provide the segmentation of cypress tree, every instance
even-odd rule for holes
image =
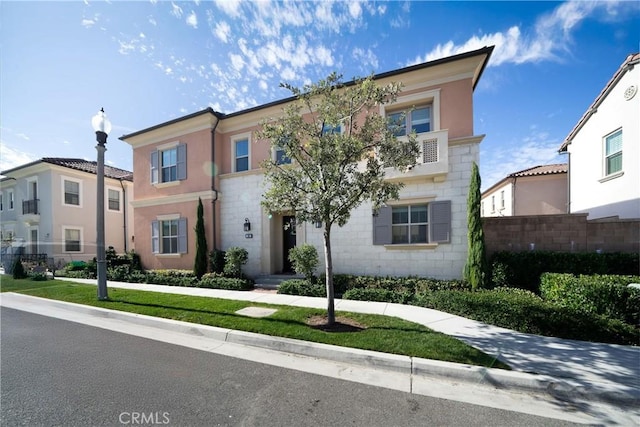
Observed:
[[[472,168],[472,172],[470,185],[467,202],[468,242],[468,254],[467,261],[464,268],[464,279],[470,283],[473,289],[483,288],[486,284],[487,276],[487,266],[485,244],[481,216],[481,180],[478,165],[474,162]]]
[[[199,198],[197,213],[197,220],[195,228],[196,238],[196,252],[194,266],[194,273],[199,279],[207,272],[208,264],[208,253],[204,222],[203,205],[201,199]]]

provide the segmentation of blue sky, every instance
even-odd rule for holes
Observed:
[[[89,120],[103,106],[114,126],[107,145],[106,163],[132,170],[132,149],[117,137],[209,107],[226,114],[290,96],[278,83],[285,82],[300,86],[339,71],[345,79],[383,72],[494,44],[494,53],[475,92],[475,134],[487,134],[481,146],[480,167],[484,189],[510,173],[541,164],[567,161],[556,153],[563,140],[629,53],[640,51],[640,2],[625,1],[521,2],[399,2],[315,1],[293,2],[257,1],[194,1],[26,2],[0,1],[0,171],[43,157],[78,157],[95,160],[95,137]]]

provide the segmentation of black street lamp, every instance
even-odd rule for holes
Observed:
[[[96,146],[97,153],[97,189],[96,193],[97,203],[96,239],[97,253],[96,257],[97,261],[97,294],[98,300],[108,300],[106,277],[105,232],[104,186],[104,156],[108,134],[111,130],[111,124],[102,108],[92,119],[92,126],[96,134],[96,139],[98,143]]]

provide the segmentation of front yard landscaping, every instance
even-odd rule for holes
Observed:
[[[510,369],[506,365],[492,357],[447,335],[435,332],[421,325],[392,317],[340,312],[339,316],[347,319],[359,327],[346,328],[342,331],[327,332],[308,323],[313,319],[326,314],[324,310],[261,304],[250,302],[109,288],[109,301],[97,301],[95,286],[72,283],[61,280],[35,281],[24,279],[18,280],[4,274],[1,278],[0,288],[1,292],[17,292],[28,295],[111,309],[201,324],[295,339],[438,360],[497,368]],[[255,318],[240,315],[235,312],[250,306],[277,308],[275,313],[267,317]]]

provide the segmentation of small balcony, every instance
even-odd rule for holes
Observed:
[[[417,159],[416,164],[412,169],[404,173],[392,168],[385,169],[386,180],[401,181],[425,178],[430,178],[437,182],[444,181],[449,168],[448,161],[448,129],[423,133],[417,135],[417,139],[420,149],[420,153]]]
[[[39,203],[39,199],[34,199],[30,200],[22,200],[22,220],[26,223],[32,225],[39,223],[40,216]]]

